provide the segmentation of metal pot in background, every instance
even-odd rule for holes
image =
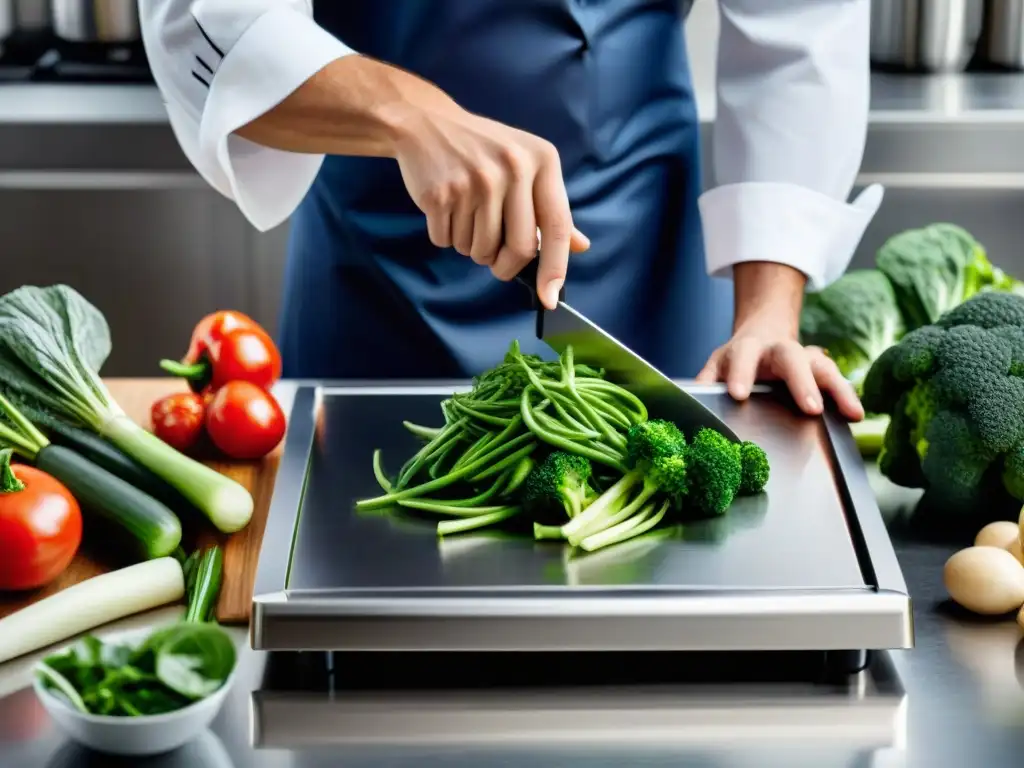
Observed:
[[[49,0],[0,0],[0,42],[16,35],[31,35],[43,33],[49,30],[51,22],[51,9]]]
[[[141,37],[137,0],[52,0],[52,21],[54,32],[61,40],[76,43],[109,43],[126,44],[138,42]]]
[[[871,61],[876,68],[915,72],[939,72],[962,71],[971,59],[980,34],[983,8],[980,0],[872,0],[871,37]]]
[[[1024,0],[984,0],[984,19],[977,52],[977,64],[1016,70],[1024,70]]]

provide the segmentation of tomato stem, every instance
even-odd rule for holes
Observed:
[[[24,490],[25,486],[23,482],[17,478],[11,465],[11,460],[13,456],[13,449],[9,448],[0,450],[0,493],[15,493]]]
[[[180,362],[180,361],[165,359],[160,362],[161,369],[174,376],[184,378],[190,380],[198,380],[205,376],[209,370],[210,366],[206,361],[202,361],[190,364]]]

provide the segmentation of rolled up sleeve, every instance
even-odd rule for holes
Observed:
[[[264,232],[286,221],[304,197],[322,165],[323,156],[282,151],[258,145],[236,135],[235,131],[274,108],[297,88],[331,62],[354,51],[315,23],[310,0],[139,0],[144,44],[154,77],[164,99],[174,133],[188,159],[209,184],[233,201],[254,227]]]

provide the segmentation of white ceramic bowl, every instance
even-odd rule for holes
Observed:
[[[44,687],[37,676],[33,674],[33,686],[37,696],[52,719],[69,737],[94,750],[110,754],[137,756],[161,754],[179,748],[201,735],[207,728],[220,710],[237,674],[237,658],[235,667],[223,685],[211,695],[177,711],[158,715],[134,717],[104,716],[83,713],[71,707]],[[139,643],[153,631],[145,629],[101,637],[104,642]],[[71,645],[54,652],[61,653]]]

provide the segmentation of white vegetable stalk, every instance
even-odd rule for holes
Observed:
[[[181,564],[171,556],[151,560],[91,578],[26,607],[0,620],[0,663],[44,648],[117,620],[181,600],[185,593],[185,582]]]

